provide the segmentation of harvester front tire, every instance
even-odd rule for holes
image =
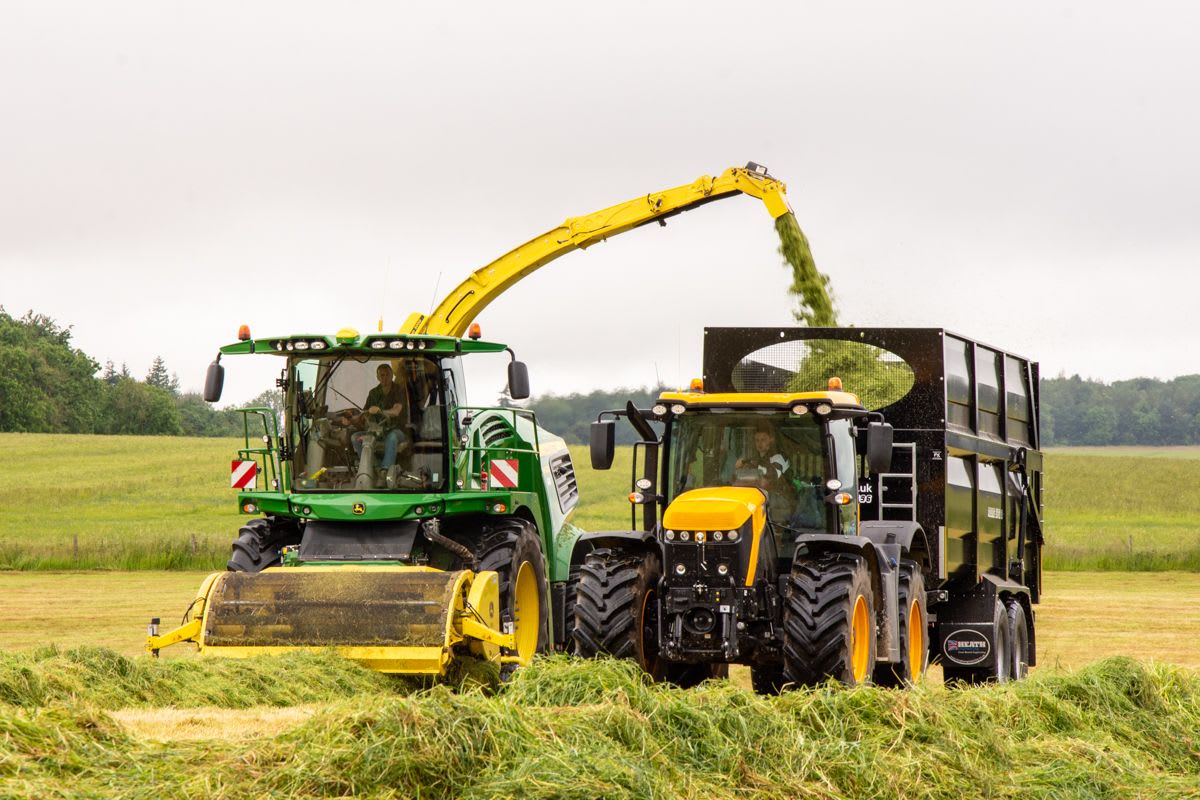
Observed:
[[[249,521],[239,529],[238,535],[232,544],[232,553],[227,565],[227,571],[256,573],[280,563],[280,548],[285,545],[298,543],[300,536],[293,523],[275,521],[268,518],[257,518]]]
[[[659,657],[656,637],[657,589],[661,574],[661,564],[658,554],[653,552],[632,552],[603,548],[588,553],[581,568],[575,607],[575,627],[576,655],[593,658],[603,654],[636,661],[655,681],[664,678],[663,663]]]
[[[921,678],[926,668],[928,657],[928,617],[924,579],[918,563],[908,560],[901,560],[899,567],[898,583],[899,645],[901,660],[897,664],[883,663],[875,667],[874,682],[878,685],[889,687],[899,687],[911,685]]]
[[[481,539],[478,550],[478,571],[496,571],[498,578],[502,621],[516,623],[518,636],[529,621],[522,613],[528,614],[528,610],[518,608],[516,588],[516,580],[523,565],[528,565],[536,581],[538,607],[536,616],[537,634],[536,653],[546,653],[550,643],[549,622],[549,589],[545,561],[536,527],[517,517],[493,523]],[[515,665],[505,664],[501,676],[509,674],[515,669]]]
[[[871,581],[866,561],[861,556],[841,554],[814,559],[797,560],[792,566],[784,612],[784,679],[798,686],[815,686],[831,678],[851,686],[867,682],[871,676],[875,661],[876,616]]]

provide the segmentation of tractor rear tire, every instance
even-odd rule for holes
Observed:
[[[870,575],[866,561],[860,556],[840,554],[813,559],[798,560],[793,563],[784,610],[784,679],[799,686],[814,686],[832,678],[852,687],[870,680],[875,661],[876,617]]]
[[[523,566],[531,570],[537,586],[537,611],[536,616],[537,636],[535,653],[546,653],[550,643],[549,620],[549,587],[545,562],[537,529],[531,523],[519,518],[508,518],[488,525],[476,548],[478,571],[495,571],[498,577],[502,623],[513,622],[519,638],[523,628],[529,624],[528,610],[519,607],[516,589],[516,580]],[[508,676],[517,666],[505,663],[501,671],[502,678]],[[506,650],[505,655],[514,654]]]
[[[1008,611],[1004,602],[997,598],[994,609],[993,620],[994,640],[985,665],[974,667],[966,667],[943,664],[944,683],[960,682],[971,685],[990,683],[1006,683],[1011,680],[1014,657]]]
[[[900,663],[879,663],[874,670],[874,682],[878,685],[888,687],[900,687],[912,685],[924,674],[928,659],[928,617],[924,579],[919,564],[909,560],[902,560],[899,565],[898,612]]]
[[[1009,626],[1012,657],[1010,676],[1012,680],[1021,680],[1028,676],[1030,639],[1027,615],[1023,605],[1018,599],[1009,597],[1006,604]]]
[[[239,529],[238,535],[232,544],[232,554],[227,563],[227,571],[256,573],[281,563],[280,550],[284,545],[297,544],[300,540],[300,533],[294,523],[289,520],[278,520],[269,517],[252,519]]]
[[[658,655],[657,630],[657,592],[661,574],[661,562],[657,553],[601,548],[588,553],[581,567],[575,606],[575,627],[576,655],[592,658],[604,654],[619,658],[633,660],[656,681],[665,678],[664,665]]]

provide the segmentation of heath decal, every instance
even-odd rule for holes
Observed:
[[[944,640],[943,651],[947,658],[957,664],[967,666],[977,664],[986,659],[990,652],[990,641],[979,632],[968,629],[961,629],[952,633]]]

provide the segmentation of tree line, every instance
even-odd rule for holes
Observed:
[[[195,392],[183,392],[161,357],[156,358],[142,379],[110,361],[103,366],[71,343],[71,328],[33,311],[16,319],[0,307],[0,431],[209,436],[234,436],[242,434],[242,416],[233,409],[216,409]],[[1043,445],[1148,445],[1200,445],[1200,375],[1186,375],[1167,380],[1144,378],[1107,383],[1062,374],[1041,382]],[[643,387],[535,397],[526,405],[537,414],[541,425],[572,443],[587,443],[590,425],[601,411],[623,408],[630,399],[641,408],[651,405],[664,387]],[[278,390],[263,393],[247,404],[281,408]],[[631,425],[617,425],[618,442],[627,444],[635,440]]]
[[[205,436],[234,436],[242,434],[242,416],[234,410],[213,408],[196,392],[181,392],[178,377],[169,372],[164,360],[157,356],[143,379],[136,378],[124,363],[119,369],[111,360],[101,369],[99,363],[72,344],[70,326],[63,326],[47,316],[30,312],[16,319],[0,307],[0,431]],[[249,404],[279,404],[276,392],[269,392]]]

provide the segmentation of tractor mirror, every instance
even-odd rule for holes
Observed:
[[[893,444],[893,427],[887,423],[870,423],[867,428],[867,463],[872,473],[886,472],[891,469]]]
[[[592,468],[598,470],[606,470],[610,468],[614,459],[615,445],[615,420],[610,420],[592,422],[590,430],[590,451]]]
[[[508,385],[510,397],[514,400],[524,400],[530,396],[530,387],[527,367],[524,362],[514,360],[508,364]]]
[[[206,376],[204,395],[204,400],[210,403],[214,403],[220,400],[223,388],[224,371],[224,367],[215,361],[209,365]]]

